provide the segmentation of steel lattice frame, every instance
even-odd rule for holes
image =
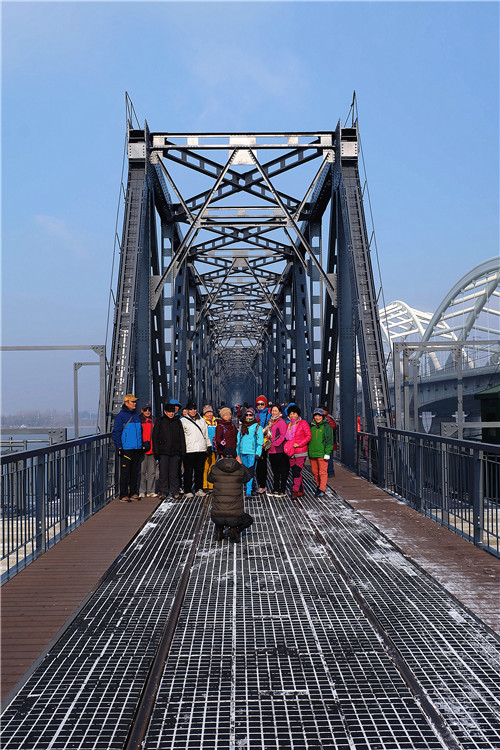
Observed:
[[[232,134],[150,133],[149,129],[128,131],[129,169],[109,389],[109,413],[116,413],[127,390],[134,389],[141,400],[153,396],[157,412],[167,395],[219,404],[253,399],[262,391],[273,401],[297,402],[307,418],[320,402],[333,411],[337,350],[342,394],[343,460],[352,466],[355,454],[356,396],[356,350],[360,357],[369,431],[390,423],[390,408],[380,328],[358,168],[358,127],[342,128],[340,122],[335,132]]]

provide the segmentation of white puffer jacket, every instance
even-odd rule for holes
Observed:
[[[187,453],[202,452],[206,452],[208,448],[212,448],[212,444],[208,435],[207,422],[198,413],[193,421],[190,417],[182,417],[180,421],[183,427],[185,436]]]

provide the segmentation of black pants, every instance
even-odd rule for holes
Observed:
[[[194,492],[202,489],[203,485],[203,473],[205,461],[207,455],[206,452],[191,452],[184,455],[183,463],[184,465],[184,492],[187,494],[193,492],[193,476],[194,478]]]
[[[289,471],[289,458],[284,452],[282,453],[273,453],[269,454],[269,458],[273,474],[273,488],[275,492],[284,493],[286,492],[287,482]]]
[[[159,455],[159,493],[162,495],[168,495],[169,493],[173,495],[178,495],[180,486],[179,483],[179,475],[180,455],[175,455],[171,456],[165,455]]]
[[[254,519],[250,514],[245,513],[240,516],[235,518],[229,518],[215,516],[211,516],[216,528],[222,530],[227,526],[235,528],[240,532],[250,527],[253,523]]]
[[[143,453],[142,449],[134,449],[130,450],[124,450],[120,458],[120,498],[129,497],[138,494],[138,486],[139,474]]]
[[[266,486],[268,470],[267,456],[267,452],[263,450],[262,456],[257,459],[256,466],[256,475],[257,481],[259,488],[265,488]]]

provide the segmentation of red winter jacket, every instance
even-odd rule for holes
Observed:
[[[154,425],[152,418],[141,415],[142,434],[142,438],[143,446],[146,441],[150,441],[150,449],[144,453],[147,455],[151,455],[153,453],[152,434],[153,425]]]

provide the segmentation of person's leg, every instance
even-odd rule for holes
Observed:
[[[202,486],[204,490],[212,491],[214,485],[210,483],[207,478],[210,471],[216,460],[216,455],[214,451],[208,456],[206,457],[204,465],[203,478],[203,482]]]
[[[179,474],[179,468],[180,456],[174,455],[169,457],[168,476],[168,485],[171,495],[175,497],[179,495],[179,482],[178,478]]]
[[[130,497],[129,493],[130,475],[131,465],[132,459],[130,455],[130,451],[123,451],[120,460],[120,498],[126,498]]]
[[[225,537],[224,532],[224,525],[221,525],[214,522],[214,533],[215,539],[216,541],[220,541],[224,540]]]
[[[268,467],[267,462],[267,452],[263,451],[262,456],[257,459],[256,466],[256,476],[258,485],[260,489],[265,489],[267,480]]]
[[[296,464],[299,470],[298,485],[298,490],[297,490],[300,494],[304,494],[304,489],[302,475],[302,471],[305,463],[306,457],[297,457],[296,460]]]
[[[334,460],[333,455],[334,454],[331,454],[328,461],[328,476],[335,476]]]
[[[148,495],[147,489],[148,467],[148,457],[144,453],[141,460],[140,476],[139,495],[141,497]]]
[[[249,514],[248,513],[244,513],[239,520],[238,527],[239,531],[241,532],[246,529],[250,527],[253,523],[254,521],[253,517]]]
[[[196,454],[192,453],[186,453],[183,460],[184,466],[184,492],[187,494],[192,494],[193,488],[194,458]]]
[[[131,451],[132,457],[130,471],[130,490],[131,496],[138,496],[139,476],[140,469],[141,465],[141,461],[143,454],[142,450],[138,449]]]
[[[195,457],[194,464],[194,482],[195,492],[202,491],[203,485],[203,474],[206,456],[206,453],[200,452],[192,455],[196,456]]]
[[[290,463],[289,458],[284,452],[276,455],[279,456],[278,470],[279,484],[279,492],[282,494],[286,494],[288,477],[290,470]]]
[[[155,493],[156,479],[156,462],[155,458],[153,454],[145,455],[145,459],[147,463],[146,493],[147,495],[151,495]]]
[[[311,456],[310,460],[311,470],[318,489],[320,486],[319,459],[317,458],[312,458]]]
[[[251,454],[242,454],[241,457],[242,464],[247,468],[250,474],[250,479],[246,485],[246,495],[248,496],[252,494],[252,485],[254,481],[255,467],[255,456]]]
[[[166,496],[168,493],[168,456],[164,455],[159,455],[159,494],[162,496]]]
[[[278,472],[279,463],[278,454],[274,453],[269,453],[269,460],[273,477],[273,493],[279,493],[280,491],[279,487]]]
[[[326,489],[328,474],[328,460],[323,458],[318,458],[319,488],[323,493]]]

